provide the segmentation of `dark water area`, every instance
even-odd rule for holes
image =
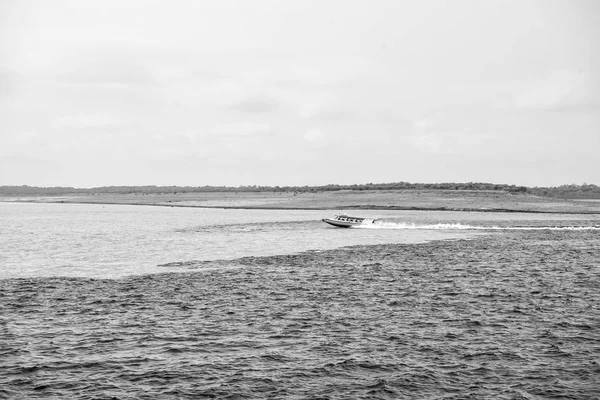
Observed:
[[[521,231],[490,235],[471,240],[439,241],[424,244],[359,246],[327,251],[268,257],[249,257],[233,261],[181,263],[190,273],[146,275],[117,280],[65,278],[12,279],[0,281],[0,399],[269,399],[587,399],[600,398],[600,235],[594,231]]]

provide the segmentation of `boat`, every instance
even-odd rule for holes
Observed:
[[[375,223],[376,220],[373,220],[360,217],[354,217],[343,214],[338,214],[331,218],[323,218],[322,221],[329,224],[337,227],[348,228],[354,226],[360,225],[366,223]]]

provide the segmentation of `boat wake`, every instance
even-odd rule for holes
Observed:
[[[480,230],[484,231],[495,230],[523,230],[527,231],[532,230],[538,231],[542,230],[565,231],[600,231],[600,226],[480,226],[468,225],[457,223],[416,224],[412,223],[395,222],[375,221],[374,223],[358,225],[351,227],[355,229],[377,229],[400,230]]]

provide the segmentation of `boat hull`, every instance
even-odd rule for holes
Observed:
[[[360,225],[361,223],[352,222],[336,220],[332,219],[325,218],[321,220],[326,223],[336,227],[347,228],[357,225]]]

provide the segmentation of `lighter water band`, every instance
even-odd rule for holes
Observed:
[[[364,224],[353,226],[353,228],[364,229],[378,229],[401,230],[519,230],[527,231],[531,230],[574,231],[600,231],[600,226],[508,226],[504,227],[500,226],[480,226],[466,225],[458,223],[419,224],[397,222],[399,223],[378,221],[374,223],[368,224]]]

